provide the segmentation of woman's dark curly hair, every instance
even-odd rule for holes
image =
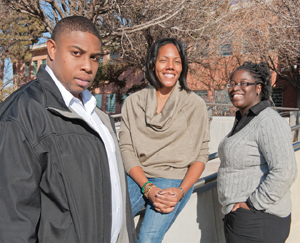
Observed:
[[[271,73],[267,63],[263,62],[260,63],[246,62],[240,66],[231,74],[230,78],[232,78],[232,77],[234,73],[235,72],[239,70],[244,70],[249,72],[252,76],[256,82],[262,85],[262,89],[260,95],[262,101],[265,100],[269,100],[270,97],[272,92],[271,79]]]
[[[162,86],[158,79],[157,78],[153,69],[155,67],[156,59],[157,58],[159,49],[163,46],[167,44],[171,44],[175,45],[179,53],[181,60],[182,66],[182,70],[179,79],[179,81],[181,88],[187,91],[190,91],[187,84],[188,62],[186,53],[180,41],[174,38],[165,38],[163,39],[157,40],[151,47],[148,54],[146,63],[145,68],[146,66],[146,73],[145,71],[146,78],[150,84],[156,88],[161,88]]]

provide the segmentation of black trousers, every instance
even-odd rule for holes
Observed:
[[[255,212],[242,208],[238,208],[235,212],[231,212],[224,217],[224,228],[226,243],[248,243],[252,242],[271,243],[284,243],[288,236],[290,231],[291,215],[283,218],[273,215],[267,213],[259,212]]]

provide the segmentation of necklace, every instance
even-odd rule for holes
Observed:
[[[161,96],[161,94],[158,90],[157,92],[157,96],[162,102],[166,102],[170,95],[170,93],[171,93],[174,88],[174,86],[171,91],[171,92],[170,92],[167,94],[165,95],[168,96],[164,99],[163,99],[159,96]]]
[[[162,99],[159,94],[158,98],[163,102],[164,102],[168,99]]]
[[[166,102],[168,98],[168,97],[165,99],[163,99],[161,98],[159,93],[157,91],[157,96],[162,102]]]

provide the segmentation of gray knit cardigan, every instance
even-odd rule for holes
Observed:
[[[221,142],[219,146],[219,154],[221,162],[218,174],[218,191],[219,201],[223,207],[222,212],[227,215],[233,208],[235,203],[244,202],[249,198],[256,210],[265,210],[265,212],[282,217],[288,216],[291,211],[291,207],[290,188],[296,177],[297,171],[295,157],[292,145],[291,131],[289,126],[286,121],[270,108],[267,108],[262,111],[248,124],[240,131],[232,136],[226,136]]]

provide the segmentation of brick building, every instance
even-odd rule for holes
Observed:
[[[30,61],[20,61],[17,63],[15,63],[13,68],[14,72],[13,74],[15,78],[15,82],[14,85],[19,87],[33,79],[34,79],[40,65],[42,64],[46,64],[47,52],[46,43],[42,43],[44,44],[35,45],[31,47],[31,51],[32,57]]]
[[[193,71],[188,76],[188,84],[191,89],[192,90],[203,98],[206,102],[213,103],[223,103],[228,104],[230,103],[225,85],[226,81],[221,74],[221,71],[216,73],[214,79],[203,81],[204,71],[192,64]],[[46,64],[47,51],[46,47],[46,43],[43,44],[32,46],[32,59],[28,62],[19,63],[14,69],[20,78],[17,80],[22,80],[17,84],[19,86],[35,78],[38,69],[41,64]],[[276,106],[281,107],[296,107],[296,91],[288,81],[278,79],[274,72],[272,77],[273,89],[273,100]],[[108,83],[96,88],[92,91],[97,101],[97,105],[109,113],[113,114],[117,114],[121,112],[122,102],[121,104],[116,102],[116,95],[114,92],[114,87]],[[126,78],[127,81],[125,86],[122,91],[124,91],[123,100],[126,98],[125,93],[132,85],[137,84],[143,79],[144,75],[141,71],[139,72],[131,70],[126,70],[120,77],[120,79]],[[221,56],[228,62],[230,61],[230,55],[232,54],[230,45],[225,47],[222,50]],[[114,52],[113,54],[104,54],[101,58],[100,62],[107,62],[118,57]],[[229,113],[229,108],[222,108],[221,114]],[[201,74],[201,79],[199,78]]]

